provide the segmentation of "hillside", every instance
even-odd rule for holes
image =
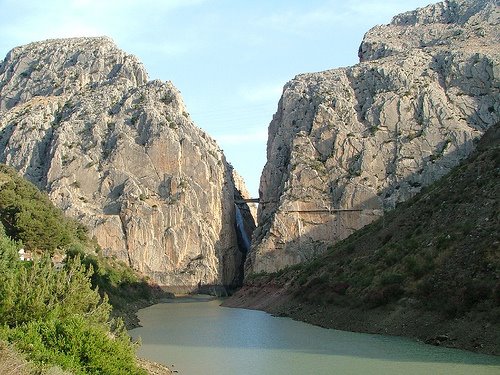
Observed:
[[[288,267],[278,272],[254,274],[248,277],[243,288],[224,304],[228,306],[256,308],[327,327],[347,330],[409,336],[434,344],[461,348],[500,355],[500,206],[500,124],[488,130],[479,142],[475,152],[447,175],[392,211],[328,249],[326,253],[308,262]]]
[[[57,367],[79,374],[121,373],[140,374],[146,373],[136,363],[135,346],[127,335],[121,320],[111,316],[124,316],[129,324],[135,309],[152,303],[159,298],[167,296],[161,290],[121,262],[101,256],[99,245],[89,238],[84,227],[73,219],[65,217],[60,210],[53,206],[46,194],[41,192],[32,184],[20,177],[14,169],[0,164],[0,372],[11,374],[19,373],[34,374]],[[25,257],[33,259],[22,261],[18,252],[23,248]]]

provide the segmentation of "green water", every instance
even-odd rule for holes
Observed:
[[[325,329],[286,318],[275,317],[260,311],[219,307],[220,301],[208,301],[198,298],[178,299],[174,302],[155,305],[140,311],[139,317],[143,327],[131,330],[130,334],[135,338],[141,337],[142,343],[138,355],[171,366],[182,375],[233,375],[268,374],[272,375],[337,374],[399,374],[408,375],[435,374],[472,375],[491,374],[500,375],[500,357],[488,356],[457,350],[436,347],[401,338],[377,335],[364,334]]]

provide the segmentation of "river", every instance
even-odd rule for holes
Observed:
[[[419,375],[423,374],[464,375],[500,374],[500,357],[482,355],[459,350],[430,346],[404,338],[348,332],[321,328],[287,318],[275,317],[260,311],[219,307],[220,301],[201,296],[175,299],[171,302],[154,305],[139,311],[138,315],[142,326],[129,332],[134,339],[141,338],[142,344],[138,351],[139,356],[167,365],[182,375],[259,375],[350,374]]]

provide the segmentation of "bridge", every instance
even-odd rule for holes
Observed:
[[[249,198],[247,199],[242,199],[233,201],[235,202],[235,204],[255,203],[264,203],[266,202],[261,202],[259,198]]]
[[[322,209],[300,210],[288,210],[284,212],[295,212],[300,213],[298,212],[311,213],[327,213],[350,212],[361,212],[367,210],[359,209],[351,209],[331,208],[326,208]],[[258,198],[249,198],[245,199],[234,200],[235,204],[258,203],[256,204],[277,203],[276,201],[262,201]]]

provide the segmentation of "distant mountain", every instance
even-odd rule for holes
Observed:
[[[291,266],[271,274],[255,274],[248,277],[244,287],[225,304],[229,306],[257,308],[327,327],[356,331],[390,334],[415,337],[434,344],[461,348],[500,355],[500,124],[496,123],[486,132],[472,155],[439,181],[425,188],[410,200],[400,204],[392,211],[328,249],[326,253],[308,262]]]
[[[500,8],[495,0],[450,0],[396,16],[389,25],[373,27],[365,36],[359,50],[360,63],[355,66],[297,76],[285,86],[277,111],[270,123],[266,165],[261,178],[260,193],[263,203],[259,206],[258,225],[246,265],[247,273],[264,271],[271,272],[312,258],[395,207],[447,173],[474,150],[474,144],[488,128],[500,120],[499,68],[500,54]]]
[[[136,58],[121,51],[109,38],[76,38],[44,41],[14,48],[0,65],[0,161],[13,167],[48,194],[52,202],[87,227],[107,256],[113,256],[174,291],[191,291],[202,285],[234,285],[241,282],[245,249],[239,246],[234,199],[240,199],[245,186],[233,179],[233,171],[216,142],[193,123],[179,93],[170,82],[149,81],[143,66]],[[244,229],[251,234],[253,222],[248,210],[242,209],[247,225]]]

